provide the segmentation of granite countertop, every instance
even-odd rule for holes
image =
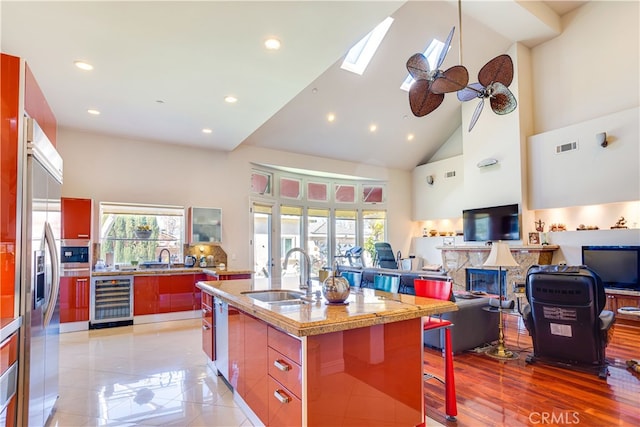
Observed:
[[[371,289],[353,288],[346,305],[327,305],[324,299],[319,302],[295,305],[278,305],[260,301],[242,294],[246,291],[255,290],[253,280],[249,279],[231,280],[197,282],[197,286],[205,292],[215,296],[248,313],[278,328],[298,337],[321,334],[406,320],[456,310],[457,306],[451,302],[418,297],[412,295],[388,293]]]
[[[102,276],[123,276],[162,275],[177,275],[182,274],[205,273],[205,274],[217,277],[221,275],[252,274],[254,273],[249,270],[228,270],[230,269],[221,270],[217,268],[211,267],[202,268],[198,267],[174,267],[170,268],[146,268],[115,270],[92,271],[91,275],[95,277]]]

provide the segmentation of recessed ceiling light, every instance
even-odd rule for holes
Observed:
[[[230,95],[226,96],[225,95],[224,101],[228,103],[235,103],[239,100],[234,96]]]
[[[336,118],[334,113],[329,113],[327,116],[327,120],[330,122],[334,122]]]
[[[87,112],[88,113],[92,115],[99,115],[101,114],[100,111],[99,111],[95,109],[88,109]]]
[[[414,138],[415,137],[414,134],[410,133],[407,136],[407,141],[412,141]]]
[[[86,62],[82,61],[75,61],[74,64],[77,68],[87,71],[93,70],[94,67],[90,64]]]
[[[209,134],[213,133],[212,132],[212,129],[207,128],[203,128],[202,131],[202,133]]]
[[[271,50],[276,50],[280,49],[281,45],[281,41],[276,38],[268,38],[264,43],[266,49]]]
[[[371,132],[375,132],[377,129],[377,125],[375,124],[371,124],[369,127],[369,131]]]

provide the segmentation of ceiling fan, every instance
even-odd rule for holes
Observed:
[[[513,63],[509,55],[503,54],[494,58],[482,67],[478,74],[478,83],[474,83],[465,87],[457,92],[457,96],[460,101],[467,101],[477,98],[481,98],[471,119],[468,131],[472,130],[479,117],[484,105],[484,100],[488,97],[492,110],[499,115],[504,115],[510,113],[515,110],[517,103],[514,95],[508,88],[513,79]]]
[[[409,91],[409,101],[412,112],[417,117],[422,117],[430,113],[440,106],[446,93],[457,91],[457,98],[461,101],[467,101],[477,98],[481,99],[473,114],[468,130],[472,130],[478,119],[483,108],[485,98],[488,98],[492,109],[497,114],[502,115],[510,113],[515,110],[517,103],[515,96],[508,88],[513,79],[513,63],[509,55],[498,55],[483,66],[478,74],[478,82],[468,85],[468,71],[464,66],[460,65],[453,66],[445,71],[439,70],[448,51],[455,28],[453,26],[439,56],[435,66],[432,70],[426,57],[420,53],[412,55],[408,60],[406,66],[410,74],[415,80]]]
[[[444,101],[444,94],[464,89],[468,82],[468,72],[464,66],[456,65],[443,72],[440,68],[448,52],[455,28],[454,26],[450,32],[437,60],[434,68],[432,69],[427,58],[421,53],[417,53],[411,56],[407,62],[406,68],[415,81],[411,86],[409,93],[410,108],[415,116],[420,117],[424,116],[435,110]]]

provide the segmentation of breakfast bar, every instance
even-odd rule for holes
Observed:
[[[322,297],[310,301],[295,297],[295,290],[286,290],[294,295],[294,299],[275,301],[260,300],[257,294],[265,295],[277,289],[257,291],[252,280],[197,282],[203,294],[203,345],[213,345],[216,349],[207,351],[212,367],[221,373],[234,392],[234,398],[256,425],[420,425],[425,421],[423,382],[423,340],[422,317],[457,310],[455,303],[408,295],[387,293],[370,289],[354,288],[344,304],[329,305]],[[221,318],[220,304],[227,304],[226,319]],[[214,335],[221,332],[229,337],[222,341]]]

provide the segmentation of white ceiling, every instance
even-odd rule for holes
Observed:
[[[410,55],[423,50],[432,38],[445,39],[452,26],[458,27],[457,1],[298,1],[96,2],[31,2],[3,0],[0,6],[2,52],[26,58],[62,127],[132,138],[230,151],[243,144],[409,170],[428,159],[460,125],[460,108],[454,94],[447,95],[439,109],[424,118],[415,118],[409,109],[408,94],[398,88],[407,74],[405,64]],[[559,16],[586,2],[520,2],[507,0],[462,2],[463,60],[473,82],[481,66],[519,40],[530,47],[559,33]],[[338,68],[349,48],[389,14],[396,19],[363,77]],[[458,28],[443,68],[458,64]],[[266,51],[261,43],[271,35],[283,41],[280,51]],[[96,68],[88,73],[73,67],[74,60],[86,60]],[[240,100],[235,104],[227,104],[222,99],[231,93]],[[100,116],[91,116],[86,112],[90,107],[101,111]],[[329,112],[336,114],[336,121],[328,124],[326,117]],[[368,132],[370,123],[378,125],[375,133]],[[212,128],[212,134],[202,134],[202,128]],[[405,140],[408,133],[416,135],[412,142]]]

